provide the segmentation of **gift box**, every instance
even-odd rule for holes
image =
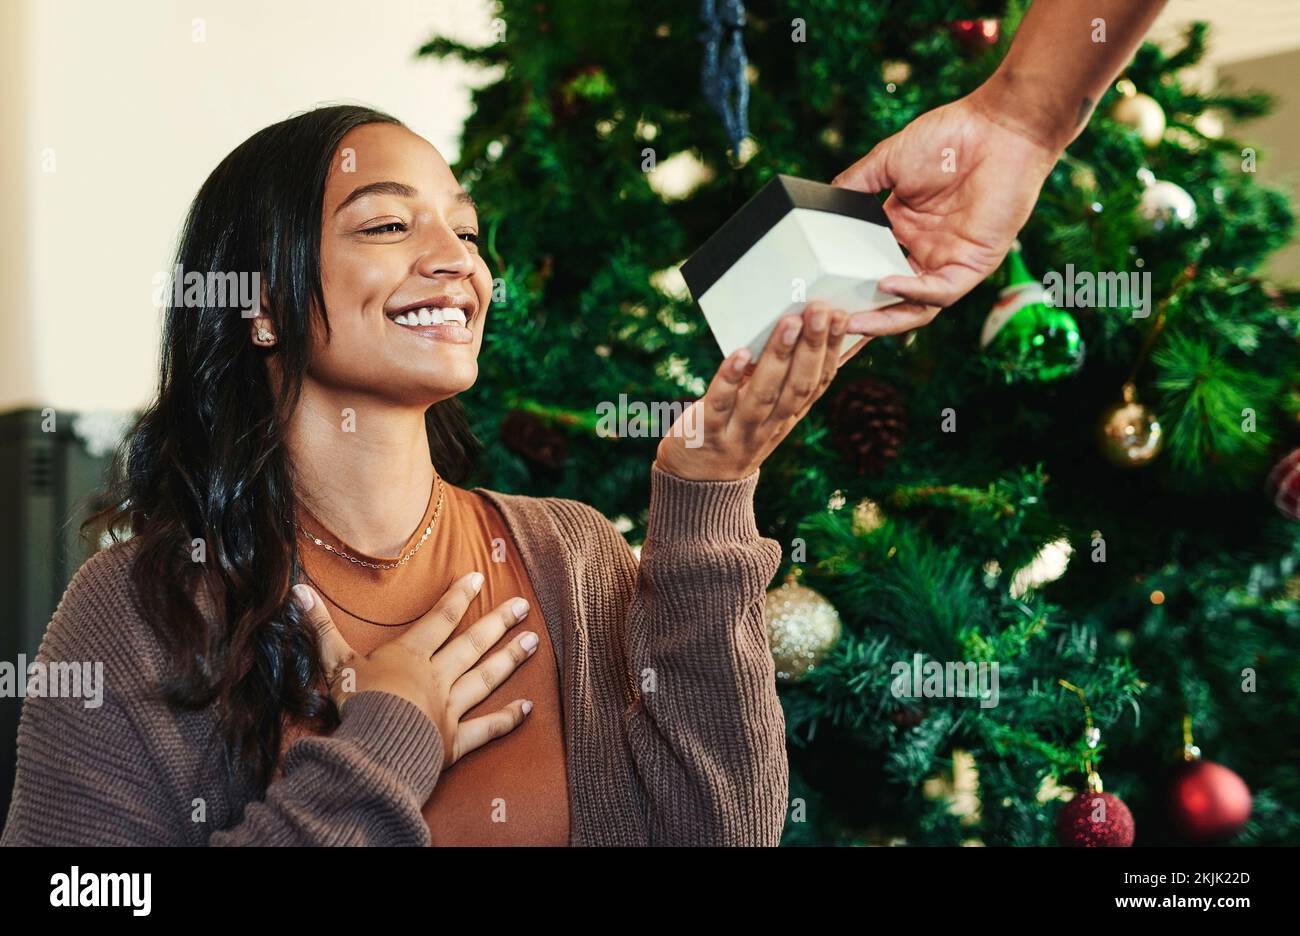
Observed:
[[[724,356],[746,345],[757,361],[776,322],[785,314],[800,312],[810,302],[821,299],[849,312],[878,309],[903,300],[878,290],[878,281],[888,275],[915,275],[894,235],[879,199],[873,195],[786,175],[776,175],[682,264],[681,273],[694,299],[698,302]],[[846,335],[840,349],[841,358],[865,338],[861,335]]]

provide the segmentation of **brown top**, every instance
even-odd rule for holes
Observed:
[[[651,466],[647,537],[638,563],[619,531],[594,508],[571,499],[514,495],[474,489],[496,507],[512,535],[538,599],[559,665],[569,801],[570,845],[777,845],[787,813],[788,781],[784,723],[763,616],[764,594],[781,561],[780,545],[757,530],[752,503],[760,472],[732,482],[700,482],[681,479]],[[80,566],[59,603],[38,652],[37,662],[102,662],[102,700],[27,694],[18,731],[18,765],[14,792],[0,845],[428,845],[431,831],[421,810],[439,783],[443,756],[441,733],[416,705],[386,691],[361,692],[348,703],[332,735],[297,739],[285,756],[283,776],[259,790],[229,770],[215,704],[199,711],[176,711],[153,692],[168,670],[167,656],[138,612],[129,571],[136,549],[130,540],[103,549]]]
[[[497,509],[481,496],[436,478],[425,511],[408,540],[394,556],[378,557],[359,552],[331,532],[299,501],[299,541],[303,580],[321,594],[341,635],[362,656],[404,632],[440,600],[452,583],[474,570],[484,573],[484,584],[452,634],[453,639],[498,605],[518,595],[530,602],[529,614],[507,632],[483,659],[527,630],[539,634],[538,649],[481,703],[465,713],[463,719],[489,714],[520,698],[533,700],[533,710],[515,730],[467,754],[444,772],[422,810],[434,845],[568,845],[569,821],[558,668],[542,611],[513,540]],[[430,522],[431,534],[403,566],[372,570],[317,547],[301,530],[358,559],[376,564],[393,563],[418,545]],[[303,726],[288,724],[283,750],[304,733]]]

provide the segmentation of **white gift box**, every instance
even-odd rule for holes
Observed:
[[[878,281],[888,275],[915,276],[893,232],[879,200],[874,195],[785,175],[776,175],[682,264],[680,273],[699,305],[725,357],[745,345],[757,361],[776,322],[785,314],[800,312],[810,302],[821,299],[849,312],[877,309],[903,301],[878,289]],[[865,338],[861,335],[846,335],[840,348],[841,357]]]

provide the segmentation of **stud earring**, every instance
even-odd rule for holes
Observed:
[[[270,343],[274,341],[274,335],[267,329],[259,327],[257,334],[257,339],[264,343]]]

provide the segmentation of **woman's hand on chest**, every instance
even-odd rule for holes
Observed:
[[[532,700],[518,699],[490,714],[462,720],[464,714],[484,700],[532,656],[540,642],[537,633],[523,630],[498,652],[486,652],[529,613],[528,602],[518,596],[501,604],[457,636],[451,636],[483,584],[483,576],[476,571],[455,581],[436,605],[399,636],[363,656],[355,652],[335,626],[324,603],[307,585],[294,586],[303,615],[319,632],[320,652],[330,692],[342,716],[348,698],[365,691],[385,691],[399,696],[418,706],[438,728],[443,739],[444,770],[468,753],[517,728],[532,709]]]

